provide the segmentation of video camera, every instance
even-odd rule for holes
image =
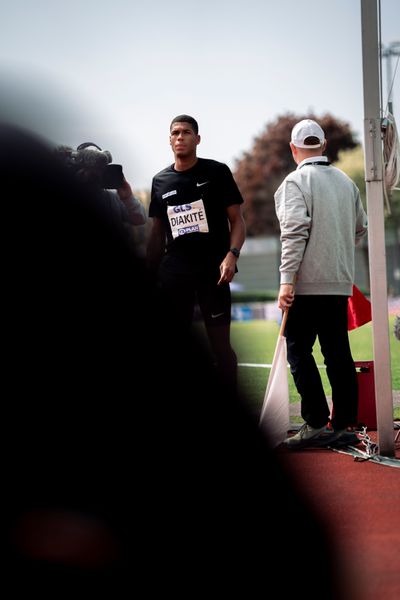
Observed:
[[[76,151],[69,148],[62,147],[58,149],[58,153],[67,158],[68,166],[73,169],[75,173],[82,182],[94,184],[106,189],[117,189],[121,187],[125,180],[121,164],[112,164],[112,156],[110,152],[106,150],[102,150],[99,146],[91,142],[86,142],[81,144],[77,147]]]

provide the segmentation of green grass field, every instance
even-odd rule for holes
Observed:
[[[236,321],[232,323],[231,338],[233,346],[238,356],[238,363],[267,364],[271,365],[279,331],[279,327],[276,322],[270,321],[255,320],[253,321]],[[239,367],[239,381],[241,388],[252,407],[256,410],[261,408],[268,380],[270,369],[261,367]],[[372,326],[370,323],[350,332],[349,337],[354,361],[373,360],[373,339]],[[394,338],[393,332],[394,316],[389,318],[391,357],[392,390],[400,390],[400,342]],[[289,372],[289,390],[291,402],[299,401],[299,397],[294,385],[292,377]],[[321,375],[327,396],[331,395],[330,388],[325,369],[321,369]],[[314,350],[314,355],[318,365],[323,365],[323,358],[317,341]],[[396,419],[400,414],[400,410],[396,409]]]
[[[272,364],[273,357],[279,331],[279,326],[275,321],[254,320],[250,321],[232,321],[231,334],[232,344],[237,354],[239,363],[262,364]],[[270,369],[262,367],[239,367],[239,385],[251,407],[258,412],[261,408],[268,380]],[[370,323],[350,332],[349,337],[354,361],[373,360],[373,341],[372,324]],[[389,316],[389,334],[391,362],[392,390],[400,390],[400,342],[393,336],[394,316]],[[289,386],[290,402],[299,401],[299,396],[289,372],[288,382]],[[325,369],[321,369],[321,376],[327,396],[331,396],[331,392]],[[318,365],[323,365],[323,358],[317,341],[314,350],[314,355]],[[396,408],[393,413],[396,419],[400,418],[400,408]],[[204,329],[201,324],[196,325],[200,330]]]

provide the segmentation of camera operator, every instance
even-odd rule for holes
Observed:
[[[125,178],[122,184],[116,191],[120,201],[124,206],[127,217],[122,219],[132,225],[143,225],[146,221],[146,212],[142,203],[134,196],[130,185]],[[108,193],[114,194],[115,190],[107,190]]]
[[[109,151],[104,151],[94,143],[88,142],[78,146],[76,152],[73,148],[66,146],[60,146],[56,149],[56,153],[68,166],[80,182],[97,192],[103,208],[111,219],[117,224],[126,227],[131,225],[136,226],[146,224],[146,212],[144,206],[133,194],[131,186],[124,176],[121,165],[112,164],[112,157]]]

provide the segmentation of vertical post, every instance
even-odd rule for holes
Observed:
[[[389,113],[393,115],[392,87],[393,85],[392,77],[391,58],[395,56],[400,56],[400,42],[396,41],[392,42],[386,47],[382,45],[381,48],[381,56],[386,59],[386,72],[387,94],[387,108]]]
[[[391,85],[392,83],[392,79],[391,58],[392,54],[390,49],[390,47],[386,56],[387,58],[386,68],[387,90],[387,98],[388,112],[393,115],[393,104],[391,99],[392,95]]]
[[[375,375],[375,390],[379,453],[384,456],[394,456],[393,402],[390,361],[387,284],[385,244],[382,154],[382,141],[379,96],[380,85],[379,74],[377,0],[361,0],[362,50],[364,105],[365,176],[367,197],[369,258],[372,312],[373,340]]]

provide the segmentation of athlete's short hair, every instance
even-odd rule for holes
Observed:
[[[179,122],[183,122],[188,123],[191,125],[194,132],[197,136],[199,129],[198,124],[196,120],[192,117],[186,114],[182,114],[177,116],[171,121],[170,127],[170,131],[174,123]]]

